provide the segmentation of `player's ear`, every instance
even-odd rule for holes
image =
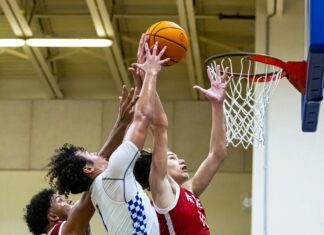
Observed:
[[[48,215],[47,213],[47,218],[49,222],[56,222],[60,220],[60,218],[56,215],[57,214],[51,211],[49,211]]]
[[[94,167],[93,164],[89,163],[87,163],[83,168],[83,172],[87,174],[92,173],[94,171]]]

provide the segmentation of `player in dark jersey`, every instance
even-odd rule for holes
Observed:
[[[151,153],[142,151],[142,156],[136,163],[134,171],[136,178],[144,188],[149,188],[152,193],[153,203],[157,213],[160,225],[160,231],[162,235],[185,234],[206,235],[210,233],[206,218],[205,212],[198,198],[208,185],[216,173],[227,154],[226,146],[225,127],[225,120],[223,108],[223,104],[225,96],[225,90],[229,80],[227,76],[227,68],[223,74],[217,65],[217,74],[213,74],[209,68],[207,71],[211,86],[209,89],[204,89],[198,86],[193,87],[203,93],[212,105],[212,125],[209,151],[208,155],[201,164],[191,180],[188,181],[189,177],[187,167],[183,159],[179,159],[175,153],[171,152],[167,152],[167,130],[168,122],[160,101],[157,95],[153,126],[153,157]],[[136,85],[140,87],[141,76],[133,70],[133,77],[138,81]],[[144,56],[139,53],[138,57],[139,61]],[[144,51],[140,49],[143,45],[139,45],[139,52]]]

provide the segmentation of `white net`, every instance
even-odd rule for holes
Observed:
[[[257,146],[264,143],[264,126],[265,112],[271,96],[281,79],[282,69],[276,66],[266,64],[248,59],[248,57],[240,55],[238,59],[233,56],[214,59],[208,63],[207,67],[210,68],[214,79],[217,73],[216,69],[216,65],[220,65],[221,71],[224,71],[228,66],[231,79],[226,92],[226,99],[224,103],[225,117],[226,115],[227,130],[226,134],[228,143],[233,145],[235,147],[241,144],[246,149],[251,145]]]

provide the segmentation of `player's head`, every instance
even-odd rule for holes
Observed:
[[[149,182],[149,178],[150,170],[152,159],[152,153],[142,149],[141,154],[138,158],[135,163],[134,170],[133,170],[136,180],[140,183],[144,190],[145,189],[150,189]]]
[[[168,162],[168,174],[180,185],[184,184],[183,183],[189,179],[189,176],[188,169],[185,163],[185,160],[183,159],[178,158],[178,156],[173,152],[169,151],[167,152]]]
[[[29,229],[31,233],[36,234],[40,234],[45,233],[51,224],[58,221],[62,221],[66,220],[69,213],[72,207],[72,201],[68,200],[61,196],[52,189],[44,189],[40,191],[40,192],[33,196],[29,204],[26,205],[24,217]]]
[[[172,177],[179,185],[182,185],[187,179],[188,181],[189,175],[188,170],[184,160],[183,159],[179,159],[177,155],[175,153],[168,151],[167,154],[168,159],[167,166],[168,175]],[[140,156],[137,160],[135,164],[134,170],[134,174],[137,181],[141,184],[144,189],[149,189],[149,178],[150,170],[152,159],[152,153],[147,152],[142,150]]]
[[[50,184],[54,186],[61,194],[80,193],[89,190],[91,184],[94,178],[105,169],[107,165],[107,161],[103,158],[99,156],[95,153],[91,153],[87,152],[84,148],[75,146],[71,144],[65,144],[60,148],[55,150],[55,153],[50,160],[50,162],[48,165],[48,171],[47,175],[49,179]]]

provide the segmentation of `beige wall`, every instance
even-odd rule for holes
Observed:
[[[265,146],[254,150],[253,167],[253,199],[252,234],[257,235],[263,234],[272,235],[282,234],[287,235],[324,235],[324,192],[323,188],[324,168],[324,121],[323,102],[318,119],[317,131],[313,133],[306,133],[301,131],[301,95],[285,78],[276,89],[271,100],[266,124],[268,132]],[[285,61],[289,60],[300,61],[307,57],[305,53],[305,39],[308,26],[305,23],[305,3],[309,1],[299,0],[276,1],[279,6],[283,7],[283,11],[272,17],[270,23],[269,54]],[[256,0],[256,50],[261,53],[265,51],[265,38],[266,0]]]
[[[25,101],[0,101],[0,127],[1,131],[0,140],[0,170],[15,169],[23,170],[38,169],[44,169],[47,163],[49,157],[53,154],[53,150],[66,142],[69,142],[84,147],[90,151],[97,151],[106,138],[110,129],[113,125],[117,116],[118,104],[116,100],[83,101],[67,100],[61,101],[47,100]],[[169,101],[163,102],[169,121],[169,147],[178,154],[186,159],[192,169],[196,169],[201,160],[198,156],[205,156],[208,150],[210,130],[211,126],[211,110],[208,102],[200,101]],[[251,151],[246,151],[242,148],[229,148],[231,158],[226,161],[222,169],[224,171],[251,171]],[[150,147],[152,142],[150,136],[145,146]]]
[[[245,209],[242,205],[241,201],[244,194],[251,192],[251,173],[219,173],[215,178],[204,194],[200,198],[205,208],[209,225],[211,230],[211,234],[228,235],[250,235],[251,213],[250,209]]]
[[[44,167],[47,163],[49,156],[53,153],[53,149],[59,146],[65,142],[69,142],[86,147],[91,151],[97,151],[106,137],[108,131],[114,123],[117,114],[118,102],[114,100],[96,101],[56,101],[41,100],[37,101],[0,101],[0,128],[1,132],[0,139],[0,184],[2,188],[0,211],[0,234],[28,234],[27,229],[22,219],[22,209],[34,193],[48,185],[44,180],[45,173]],[[245,151],[239,148],[229,148],[229,157],[221,168],[221,172],[212,183],[206,193],[202,195],[202,200],[207,212],[207,218],[213,234],[232,235],[250,235],[250,211],[241,209],[241,194],[251,192],[251,168],[252,162],[251,151]],[[207,153],[209,140],[211,117],[210,108],[208,102],[172,101],[163,102],[169,119],[169,146],[182,157],[186,159],[191,171],[194,171]],[[103,228],[96,216],[92,227],[95,235],[104,234]],[[149,138],[146,146],[150,146],[151,138]]]

